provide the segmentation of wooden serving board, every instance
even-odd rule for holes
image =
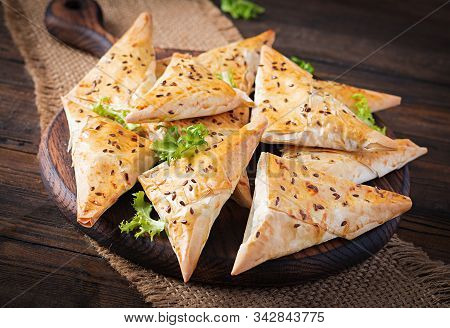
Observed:
[[[368,258],[382,248],[390,239],[398,226],[399,218],[390,221],[370,231],[351,241],[338,238],[291,255],[267,262],[237,276],[231,276],[230,274],[237,251],[242,240],[249,212],[230,199],[225,205],[215,223],[191,280],[196,282],[259,286],[292,284],[342,270]],[[142,189],[138,183],[134,188],[122,196],[116,204],[110,208],[92,228],[84,228],[76,222],[76,188],[70,153],[67,150],[69,134],[65,113],[61,111],[53,120],[44,134],[40,143],[39,158],[42,178],[47,189],[68,221],[84,233],[112,251],[142,266],[163,274],[181,279],[181,274],[176,256],[165,234],[154,238],[153,242],[148,238],[135,239],[131,234],[121,234],[118,226],[121,221],[132,217],[133,211],[131,205],[132,193]],[[409,175],[407,166],[380,179],[374,180],[369,184],[407,195],[409,191]],[[248,168],[250,179],[254,178],[257,158],[262,149],[258,149]],[[259,148],[276,153],[275,147],[261,144]]]
[[[366,259],[381,249],[393,235],[399,223],[399,218],[394,219],[370,231],[351,241],[338,238],[291,255],[266,262],[237,276],[230,275],[234,260],[243,237],[249,211],[239,206],[230,199],[223,208],[214,225],[191,280],[204,283],[255,286],[282,285],[293,284],[340,271]],[[176,256],[165,234],[154,238],[153,242],[148,238],[135,239],[132,234],[121,234],[118,228],[119,223],[132,217],[131,194],[142,189],[138,183],[134,188],[122,196],[115,205],[105,212],[101,219],[90,229],[80,226],[76,220],[76,186],[70,153],[67,151],[69,132],[64,111],[60,111],[55,117],[42,137],[38,156],[43,182],[67,220],[84,233],[112,251],[135,263],[165,275],[181,279],[181,274]],[[110,47],[115,38],[103,30],[100,8],[91,0],[83,2],[78,9],[64,7],[65,1],[55,0],[50,3],[46,13],[46,26],[53,35],[72,45],[100,56]],[[409,191],[409,173],[407,166],[382,178],[371,181],[370,185],[408,195]],[[275,146],[261,144],[250,163],[248,170],[250,181],[255,177],[256,164],[261,150],[277,153]],[[158,58],[162,58],[170,55],[176,50],[156,49]],[[77,24],[78,32],[77,38],[73,36],[74,30],[73,24]],[[89,17],[88,21],[81,21],[79,17]],[[80,33],[81,24],[85,26]],[[83,16],[76,10],[84,12]],[[393,136],[388,129],[388,135]]]

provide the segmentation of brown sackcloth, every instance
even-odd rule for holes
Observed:
[[[359,265],[333,276],[316,281],[284,288],[247,288],[211,286],[190,283],[186,284],[174,279],[165,277],[131,263],[90,240],[93,246],[109,263],[116,270],[134,285],[147,302],[154,306],[226,307],[423,307],[450,305],[450,266],[430,260],[424,252],[411,244],[394,237],[377,255]],[[48,35],[43,25],[43,15],[47,0],[8,0],[4,6],[7,25],[24,58],[36,86],[36,101],[40,116],[42,130],[47,125],[52,117],[62,106],[59,97],[67,92],[95,64],[96,59],[84,53],[72,49],[58,42]],[[121,35],[142,10],[149,10],[153,13],[155,32],[155,46],[161,47],[196,50],[206,50],[240,38],[240,34],[226,17],[208,0],[185,1],[172,0],[112,1],[100,0],[105,16],[107,29],[114,35]]]

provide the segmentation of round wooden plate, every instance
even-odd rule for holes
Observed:
[[[191,280],[206,283],[261,286],[266,285],[282,285],[291,284],[332,273],[348,267],[369,257],[382,248],[392,236],[398,225],[399,218],[390,221],[351,241],[338,238],[285,257],[270,261],[237,276],[230,275],[236,254],[243,237],[249,211],[229,200],[223,208],[214,225]],[[181,279],[181,275],[177,259],[166,236],[156,237],[153,242],[148,238],[135,239],[132,235],[121,234],[118,228],[119,223],[130,218],[133,214],[131,203],[132,193],[140,189],[139,184],[120,198],[118,202],[105,213],[95,226],[89,229],[81,227],[76,220],[76,188],[70,153],[66,152],[69,134],[65,113],[61,111],[54,119],[42,137],[39,153],[39,158],[42,177],[45,185],[70,223],[102,245],[107,247],[114,252],[142,266],[163,274]],[[45,23],[51,34],[69,44],[98,56],[100,56],[108,50],[115,38],[104,30],[101,8],[92,0],[83,2],[83,6],[74,7],[61,0],[52,0],[46,10]],[[409,191],[409,176],[407,166],[400,170],[392,173],[383,178],[372,181],[372,185],[407,195]],[[256,162],[261,149],[258,149],[248,168],[250,178],[255,176]],[[164,58],[176,51],[187,52],[173,49],[156,49],[157,57]],[[276,147],[267,146],[266,151],[277,152]],[[190,52],[195,55],[199,53]]]
[[[230,199],[225,205],[215,223],[191,280],[196,282],[254,286],[281,285],[291,284],[329,274],[349,267],[368,258],[381,249],[390,239],[398,226],[399,218],[390,221],[350,241],[338,238],[291,255],[269,261],[237,276],[231,276],[230,274],[237,251],[242,240],[249,212]],[[155,238],[153,242],[148,238],[135,239],[132,235],[121,234],[118,225],[122,220],[130,218],[134,213],[131,205],[132,193],[141,189],[139,183],[130,191],[123,195],[115,205],[110,208],[92,228],[83,228],[76,222],[76,188],[70,153],[67,150],[69,131],[64,111],[61,111],[53,120],[44,134],[40,145],[39,160],[44,184],[69,222],[103,246],[107,247],[112,251],[142,266],[163,274],[181,279],[181,275],[177,259],[165,234]],[[409,191],[409,175],[407,166],[380,179],[372,180],[370,184],[385,189],[408,195]],[[248,170],[250,178],[254,176],[259,149],[252,160]],[[274,147],[263,151],[277,151]],[[267,144],[260,147],[272,147]]]

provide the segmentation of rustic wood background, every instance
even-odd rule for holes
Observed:
[[[3,7],[0,11],[0,260],[0,306],[27,289],[74,256],[78,255],[55,274],[13,301],[8,306],[145,306],[138,293],[89,247],[81,235],[62,218],[56,206],[46,193],[40,178],[36,157],[40,135],[32,81],[25,68],[23,60],[14,45],[3,21]],[[414,207],[400,222],[399,236],[421,247],[433,258],[450,263],[450,208],[449,204],[450,178],[449,156],[450,130],[450,36],[448,29],[450,6],[447,5],[338,80],[403,96],[403,106],[379,114],[400,137],[410,138],[429,149],[429,154],[410,165],[411,191]],[[294,1],[256,0],[266,8],[266,14],[256,21],[234,21],[244,36],[250,36],[272,27],[277,31],[276,48],[289,55],[297,55],[312,62],[319,77],[333,79],[438,7],[445,1],[425,1]]]

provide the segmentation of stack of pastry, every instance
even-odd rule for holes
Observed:
[[[208,51],[196,57],[174,53],[170,59],[156,60],[152,41],[152,18],[144,12],[117,43],[102,57],[98,63],[63,99],[70,130],[70,143],[77,187],[77,221],[85,227],[92,227],[106,210],[139,181],[161,220],[178,259],[184,280],[188,281],[194,271],[213,224],[225,203],[232,196],[240,205],[251,208],[246,230],[232,272],[238,274],[268,260],[293,253],[336,237],[351,239],[409,210],[412,202],[408,197],[360,184],[398,169],[427,151],[408,140],[394,140],[369,127],[351,111],[354,104],[353,94],[363,94],[372,110],[381,110],[400,104],[400,97],[317,79],[272,48],[275,34],[269,30],[257,36]],[[208,129],[207,145],[185,157],[170,161],[159,162],[152,146],[170,126],[185,127],[201,123]],[[253,200],[246,169],[260,141],[284,145],[282,157],[263,152],[259,159]],[[92,109],[105,99],[111,108],[126,114],[122,119],[113,120]],[[254,101],[249,97],[254,89]]]

